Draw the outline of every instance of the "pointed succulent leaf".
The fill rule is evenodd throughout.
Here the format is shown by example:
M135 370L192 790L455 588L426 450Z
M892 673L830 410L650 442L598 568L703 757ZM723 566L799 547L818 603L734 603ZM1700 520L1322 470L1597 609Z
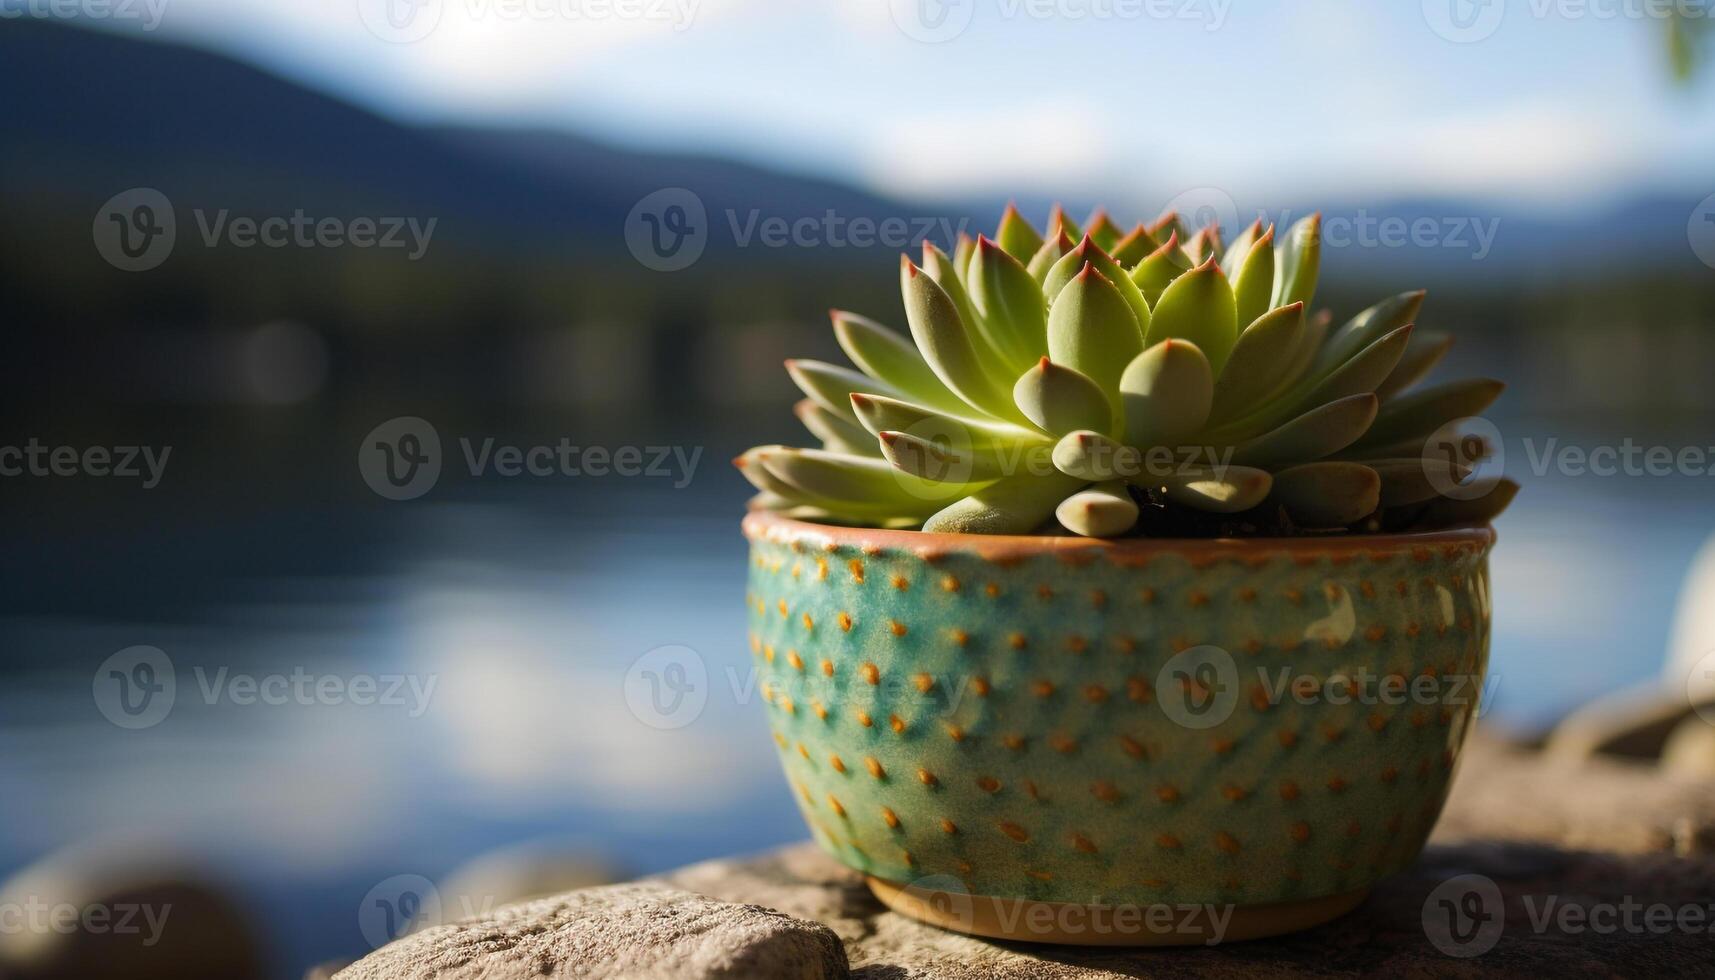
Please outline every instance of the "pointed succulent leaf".
M1348 395L1374 391L1389 375L1406 349L1413 329L1412 325L1408 324L1384 335L1334 369L1315 385L1301 404L1323 404Z
M1111 219L1105 209L1097 208L1086 221L1085 235L1094 241L1097 246L1105 251L1111 250L1121 238L1123 232Z
M1270 305L1277 308L1294 302L1303 302L1309 307L1314 296L1320 269L1321 237L1321 214L1314 214L1294 225L1280 247L1275 290Z
M1027 263L1043 246L1044 240L1034 227L1021 215L1013 204L1009 203L998 226L995 240L1004 250L1021 264Z
M1412 338L1399 362L1390 374L1376 390L1377 394L1385 403L1421 380L1443 359L1453 343L1453 337L1446 332L1415 330Z
M875 438L885 431L904 431L920 437L947 441L953 446L991 447L999 445L1047 445L1050 440L1035 431L1010 423L945 414L932 408L882 396L853 394L850 399L853 410L861 426Z
M1065 474L1094 482L1121 479L1141 472L1142 463L1139 451L1093 430L1080 430L1066 434L1054 447L1052 457L1055 467Z
M1219 224L1210 224L1194 233L1184 249L1186 256L1193 265L1199 265L1211 259L1219 259L1223 252L1220 236Z
M1375 512L1380 503L1381 479L1375 471L1361 463L1338 461L1321 461L1294 466L1275 473L1271 499L1280 504L1294 521L1307 528L1330 528L1350 525Z
M1073 249L1060 258L1050 270L1042 285L1042 291L1051 313L1053 303L1061 294L1067 285L1087 267L1092 267L1119 291L1130 307L1139 326L1140 333L1147 332L1151 316L1150 306L1141 291L1117 262L1087 236Z
M1267 498L1272 484L1272 475L1261 469L1236 464L1216 467L1182 467L1162 479L1162 489L1169 501L1202 511L1214 513L1237 513L1254 508Z
M1208 360L1196 344L1185 340L1167 339L1153 345L1136 356L1124 369L1119 381L1127 441L1134 446L1174 446L1201 430L1207 421L1213 402L1214 383L1213 372Z
M978 360L982 365L992 384L1001 385L1010 382L1020 368L1008 363L1003 352L996 349L989 338L982 319L977 312L966 285L955 269L951 259L930 241L922 241L923 262L922 267L946 292L957 310L970 338Z
M895 498L838 498L813 492L782 479L773 472L772 467L779 459L801 451L778 445L753 448L733 461L745 478L760 490L774 497L789 501L795 506L816 508L824 512L841 515L848 519L878 520L914 514L920 519L938 505L932 500L899 500ZM883 460L876 459L871 462L887 465Z
M1345 324L1330 334L1317 358L1316 369L1325 371L1345 362L1380 338L1406 325L1414 323L1423 304L1426 293L1420 290L1390 297L1359 313Z
M829 411L812 400L804 398L794 406L794 413L811 433L823 443L823 448L830 451L872 456L880 455L875 438L859 426L854 425L841 416Z
M1220 373L1237 339L1236 309L1232 289L1211 258L1202 265L1182 275L1166 287L1155 307L1154 316L1149 325L1148 342L1153 345L1170 338L1187 340L1193 343L1208 360L1213 373Z
M1319 407L1273 430L1237 446L1233 456L1234 461L1244 465L1268 467L1317 460L1346 448L1362 437L1376 417L1378 402L1374 395L1366 393L1347 397Z
M1132 307L1118 288L1092 264L1086 263L1083 269L1059 294L1051 305L1047 329L1049 355L1053 361L1074 369L1089 377L1105 392L1116 390L1120 374L1128 363L1143 349L1143 335Z
M1501 514L1511 503L1520 489L1519 484L1510 478L1502 478L1486 495L1473 499L1460 499L1441 497L1429 503L1418 520L1427 526L1444 527L1485 524Z
M968 281L968 272L974 255L976 242L967 232L960 231L957 236L953 260L954 265L960 278Z
M1114 429L1115 409L1099 384L1081 372L1043 357L1036 366L1026 371L1015 384L1013 396L1016 405L1025 417L1044 431L1056 435L1084 429L1108 432Z
M902 432L884 431L879 437L881 455L896 468L911 475L934 482L963 484L990 481L1002 476L1006 468L1006 461L1003 454L992 449L978 451L967 446L956 449L937 441Z
M1129 277L1151 305L1153 311L1166 287L1177 278L1190 270L1191 265L1186 261L1176 233L1169 233L1168 237L1158 249L1143 258L1129 273Z
M760 461L768 472L790 486L808 494L831 500L912 508L933 507L972 492L973 483L931 481L899 470L886 460L808 449L791 449L765 455Z
M1048 237L1056 237L1061 233L1075 242L1084 237L1084 233L1059 204L1054 204L1051 209L1048 225L1049 230Z
M1252 246L1236 264L1236 272L1231 274L1234 289L1237 323L1242 327L1252 323L1267 313L1271 308L1275 276L1274 230L1272 226L1260 234Z
M1491 379L1474 378L1451 382L1412 392L1392 400L1375 420L1358 448L1385 444L1428 435L1444 424L1459 418L1477 415L1495 401L1504 389L1504 383Z
M1060 502L1083 487L1083 481L1057 473L1041 476L1025 473L1004 478L949 505L932 516L924 523L923 531L936 533L1028 534L1046 522Z
M1052 268L1064 254L1076 246L1076 241L1063 233L1048 239L1027 262L1027 270L1038 283L1043 282Z
M964 402L941 382L910 340L872 320L846 311L834 310L831 314L834 334L843 351L864 373L911 399L950 411L969 410Z
M1294 304L1265 313L1242 332L1222 372L1215 380L1210 420L1217 425L1244 416L1260 406L1270 393L1276 390L1305 327L1303 304Z
M1386 459L1365 459L1364 464L1375 471L1381 479L1381 504L1385 507L1403 506L1425 502L1441 495L1435 481L1431 480L1423 457ZM1436 466L1452 480L1462 484L1473 473L1473 467L1461 462L1443 460L1432 464Z
M1135 266L1153 252L1160 248L1161 244L1151 236L1145 226L1140 223L1113 245L1109 251L1112 256L1121 266L1129 269Z
M1185 243L1191 236L1191 232L1181 215L1173 211L1168 211L1160 215L1154 223L1148 227L1149 232L1156 240L1166 242L1170 237L1177 238L1179 243Z
M1099 538L1116 537L1130 530L1139 519L1139 508L1123 482L1114 481L1102 483L1071 495L1061 502L1055 510L1056 517L1062 525L1080 535Z
M1264 226L1260 217L1237 235L1226 248L1221 260L1222 272L1231 280L1235 280L1243 262L1263 232Z
M906 259L902 265L901 282L910 329L919 351L941 382L970 405L996 417L1009 418L1015 414L1009 400L999 394L977 349L973 338L951 298L930 276Z
M856 424L856 419L851 413L849 398L852 393L877 394L900 398L904 393L892 385L854 370L814 360L792 359L786 362L787 372L797 386L814 402L838 416Z
M1017 259L1001 247L985 238L980 238L971 268L971 294L989 343L1001 354L1014 376L1024 370L1046 351L1046 305L1040 285Z

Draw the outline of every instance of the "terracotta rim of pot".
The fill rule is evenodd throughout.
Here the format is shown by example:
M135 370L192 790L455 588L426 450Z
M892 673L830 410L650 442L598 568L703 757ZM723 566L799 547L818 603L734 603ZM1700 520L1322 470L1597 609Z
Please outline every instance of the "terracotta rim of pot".
M1179 555L1198 563L1228 559L1255 560L1280 553L1307 561L1326 556L1342 561L1364 556L1383 558L1410 552L1426 561L1437 549L1446 554L1468 549L1483 551L1492 547L1498 536L1491 525L1467 525L1431 531L1391 534L1240 538L1142 538L1100 539L1069 535L995 535L894 530L799 521L767 510L751 509L742 522L747 539L823 547L829 551L844 547L870 551L889 549L909 551L928 561L949 553L975 554L986 561L1005 561L1052 554L1073 562L1103 557L1118 565L1144 564L1158 555Z

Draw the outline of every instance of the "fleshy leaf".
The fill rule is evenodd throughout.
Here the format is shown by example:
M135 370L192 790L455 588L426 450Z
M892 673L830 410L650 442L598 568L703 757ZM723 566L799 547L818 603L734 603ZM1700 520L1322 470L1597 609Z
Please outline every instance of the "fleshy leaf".
M879 455L875 439L866 431L809 399L803 399L794 406L794 413L811 433L823 443L823 448L830 451L872 456Z
M1280 427L1236 447L1233 459L1240 464L1265 467L1317 460L1346 448L1362 437L1376 417L1378 401L1373 394L1359 394L1335 401L1312 410Z
M1036 366L1025 372L1016 382L1013 393L1015 404L1027 419L1045 431L1057 435L1082 429L1110 432L1115 428L1115 409L1099 384L1081 372L1043 357Z
M981 318L986 339L1002 357L1014 376L1025 369L1046 351L1046 306L1040 285L1017 259L1001 247L985 238L980 238L970 274L972 300Z
M912 335L921 354L943 384L972 406L997 417L1012 417L1015 413L1010 401L998 393L977 350L974 341L951 298L930 276L907 260L902 263L901 285Z
M1208 360L1213 373L1219 374L1237 340L1236 310L1232 289L1212 258L1202 265L1182 275L1167 286L1155 306L1154 315L1149 325L1148 342L1153 345L1170 338L1187 340L1193 343Z
M1028 262L1044 244L1043 238L1019 212L1013 204L1009 203L1001 219L996 234L996 243L1022 265Z
M1051 314L1054 301L1061 295L1067 285L1087 267L1092 267L1118 290L1131 308L1141 335L1147 333L1151 317L1151 309L1142 292L1115 260L1086 236L1074 249L1060 258L1050 270L1042 285L1042 291Z
M1056 203L1052 206L1048 223L1049 232L1047 237L1055 237L1062 234L1075 242L1084 237L1084 233L1074 221L1072 221L1062 206Z
M787 446L757 446L733 461L745 478L760 490L774 497L789 501L794 505L812 507L828 513L841 515L846 519L880 520L914 514L919 520L937 506L936 501L914 500L902 502L894 498L882 499L844 499L813 493L779 478L767 465L779 457L800 452ZM884 461L876 458L873 462L886 466Z
M1105 251L1111 250L1121 238L1122 231L1110 218L1105 209L1098 208L1087 219L1085 233L1097 246Z
M1275 289L1270 306L1278 307L1301 301L1309 307L1313 299L1319 274L1321 246L1321 215L1317 213L1293 225L1280 249Z
M1384 336L1404 326L1414 323L1425 299L1426 293L1420 290L1396 295L1380 302L1358 314L1329 336L1317 360L1317 368L1324 371L1349 359Z
M1236 312L1236 322L1242 327L1253 323L1270 311L1274 286L1275 268L1274 230L1272 226L1260 233L1253 245L1236 264L1236 272L1232 273ZM1292 304L1280 304L1284 307Z
M1473 378L1451 382L1412 392L1390 401L1371 426L1359 448L1385 444L1431 434L1441 426L1456 419L1477 415L1497 399L1506 386L1501 382L1490 379Z
M1065 474L1093 482L1121 479L1140 474L1142 470L1141 455L1138 450L1093 430L1080 430L1066 434L1055 446L1052 455L1054 466Z
M1170 501L1198 510L1216 513L1237 513L1254 508L1268 496L1272 483L1272 475L1261 469L1238 465L1219 467L1184 467L1162 480L1162 489Z
M1191 265L1186 261L1176 233L1170 233L1164 243L1155 251L1144 257L1129 273L1129 277L1151 305L1153 314L1154 308L1166 287L1177 278L1190 270Z
M924 239L922 243L923 261L922 268L947 294L958 311L977 358L993 385L1004 385L1015 376L1018 369L1009 364L1001 351L996 350L988 338L982 321L964 283L956 273L951 259L930 241Z
M1091 264L1086 263L1082 271L1059 293L1050 308L1047 330L1049 356L1055 362L1077 370L1091 379L1105 392L1117 389L1120 374L1128 363L1143 349L1143 336L1131 306L1117 287Z
M1161 243L1152 237L1141 222L1122 238L1109 250L1111 255L1123 267L1131 269L1153 252L1160 248Z
M967 446L956 449L931 440L897 431L885 431L879 435L880 453L896 468L914 476L939 483L961 484L990 481L1003 475L1006 465L1002 455L991 449L978 451Z
M1420 458L1366 459L1363 463L1378 473L1381 480L1381 504L1386 507L1401 506L1419 503L1441 496L1440 490L1429 477L1424 459ZM1446 472L1449 480L1461 484L1474 472L1472 467L1459 461L1431 463Z
M856 425L857 421L851 409L849 399L852 393L876 394L902 398L903 393L892 385L853 370L819 361L803 359L792 359L785 362L787 372L797 386L816 403L836 415Z
M1379 338L1331 372L1313 387L1304 404L1323 404L1347 395L1372 392L1388 377L1407 347L1413 327L1407 324Z
M770 474L803 493L836 501L916 508L926 505L932 507L970 493L973 488L969 483L931 481L900 471L887 460L808 449L789 449L764 455L759 461Z
M1386 402L1421 380L1443 359L1453 343L1452 335L1443 332L1419 330L1415 332L1402 357L1390 375L1376 390L1377 396Z
M1114 537L1125 533L1135 526L1139 516L1139 508L1124 483L1107 481L1069 496L1059 504L1055 511L1056 517L1062 525L1080 535L1099 538Z
M1441 497L1429 503L1418 519L1427 526L1440 527L1484 524L1499 516L1511 503L1519 491L1519 484L1509 478L1501 478L1487 495L1473 499L1460 499Z
M944 385L907 338L867 318L844 311L835 310L830 313L836 339L845 353L863 372L912 399L949 411L968 410L964 402Z
M1241 417L1259 407L1269 394L1277 390L1304 330L1305 322L1302 304L1294 304L1264 314L1241 333L1225 366L1215 382L1210 420L1216 424Z
M1043 476L1021 474L1004 478L949 505L929 518L924 524L923 531L939 533L1028 534L1044 524L1060 502L1083 486L1083 482L1059 473Z
M1296 523L1309 528L1329 528L1350 525L1375 512L1380 502L1381 479L1375 471L1358 462L1323 461L1294 466L1275 473L1271 497L1282 506Z
M1061 234L1047 240L1029 260L1027 264L1027 271L1040 283L1045 280L1049 272L1063 255L1076 247L1076 241L1065 234Z
M1235 280L1242 265L1264 230L1262 219L1258 218L1251 225L1246 227L1227 247L1221 261L1222 272L1231 280Z
M884 396L853 394L849 400L860 425L874 437L885 431L903 431L922 438L945 440L955 446L987 447L1014 444L1047 444L1049 440L1033 430L1008 423L946 414L932 408Z
M1214 381L1210 364L1196 344L1185 340L1168 339L1155 344L1136 356L1124 369L1119 381L1127 441L1136 446L1177 446L1181 441L1199 431L1206 424L1213 403Z

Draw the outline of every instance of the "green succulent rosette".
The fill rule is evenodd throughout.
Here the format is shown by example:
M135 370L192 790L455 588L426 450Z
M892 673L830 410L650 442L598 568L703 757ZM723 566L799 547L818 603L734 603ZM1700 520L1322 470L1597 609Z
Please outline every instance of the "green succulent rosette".
M821 447L756 446L735 462L760 492L753 504L809 520L944 532L1019 534L1059 528L1085 536L1303 533L1326 530L1403 530L1488 520L1508 504L1518 487L1504 480L1480 496L1442 493L1437 465L1454 487L1470 473L1471 457L1425 465L1426 441L1454 421L1483 411L1503 390L1500 381L1473 379L1418 386L1451 346L1451 336L1414 327L1425 293L1417 291L1386 298L1336 328L1330 315L1312 312L1321 258L1320 216L1300 220L1281 240L1258 220L1226 245L1216 225L1191 232L1177 214L1124 232L1099 211L1083 233L1056 207L1045 237L1009 206L993 238L961 236L952 256L926 240L920 263L902 256L900 279L909 337L857 314L833 311L833 332L856 369L810 360L787 361L788 373L806 395L796 413Z

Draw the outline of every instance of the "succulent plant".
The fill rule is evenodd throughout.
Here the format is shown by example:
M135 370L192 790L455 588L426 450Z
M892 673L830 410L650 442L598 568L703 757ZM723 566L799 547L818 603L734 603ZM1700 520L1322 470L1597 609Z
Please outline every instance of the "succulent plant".
M1124 232L1099 210L1082 231L1057 207L1043 237L1009 205L993 238L961 236L952 256L925 240L920 264L902 255L900 280L910 337L853 313L832 311L834 335L857 369L808 360L787 361L787 371L807 397L796 411L821 448L756 447L735 462L760 493L754 504L814 520L953 532L1030 533L1053 518L1076 534L1275 534L1339 528L1395 529L1485 520L1507 504L1517 486L1501 484L1479 500L1442 497L1424 463L1426 438L1450 421L1483 411L1503 389L1499 382L1479 378L1414 389L1451 346L1450 336L1413 328L1425 293L1412 291L1383 300L1336 328L1327 314L1310 313L1320 265L1320 217L1300 220L1278 244L1274 228L1255 222L1226 245L1216 225L1192 231L1174 214ZM1469 454L1447 466L1454 481L1469 475Z

